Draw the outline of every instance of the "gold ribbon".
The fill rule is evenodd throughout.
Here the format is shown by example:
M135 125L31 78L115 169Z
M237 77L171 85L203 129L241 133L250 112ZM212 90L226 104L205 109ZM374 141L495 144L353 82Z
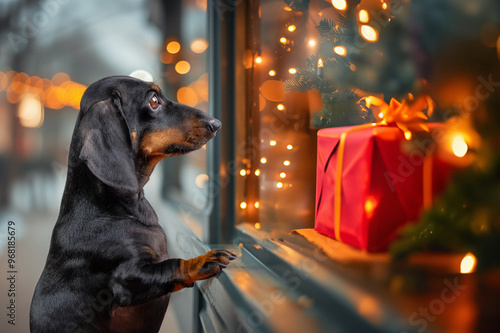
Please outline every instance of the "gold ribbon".
M373 96L364 97L360 101L364 100L368 108L373 105L378 107L378 110L371 109L377 122L375 123L365 124L354 127L342 133L340 137L338 151L334 203L334 228L335 238L342 243L340 232L341 206L342 184L342 177L345 143L348 134L368 128L378 126L395 126L402 130L406 139L410 140L413 134L411 134L423 131L429 132L429 128L422 122L429 117L422 111L427 108L427 114L431 116L435 105L429 96L425 95L420 96L415 99L410 93L408 97L402 103L393 98L388 105L383 99ZM432 204L432 158L426 153L423 164L423 204L426 209Z
M409 94L407 99L400 102L393 98L388 105L383 99L373 96L363 97L360 102L364 100L369 109L372 105L377 106L379 110L372 109L373 114L378 124L383 125L396 126L402 130L407 140L411 139L413 133L424 131L428 132L430 130L423 121L428 119L428 116L432 115L434 108L434 103L430 97L426 95L422 95L414 99L413 94ZM427 115L422 111L427 109Z
M342 180L343 162L345 145L346 139L348 134L368 128L373 127L379 125L376 123L371 123L369 124L365 124L354 127L349 130L342 133L340 137L338 151L335 189L334 204L334 227L335 237L338 241L342 242L340 234L341 203L342 185Z

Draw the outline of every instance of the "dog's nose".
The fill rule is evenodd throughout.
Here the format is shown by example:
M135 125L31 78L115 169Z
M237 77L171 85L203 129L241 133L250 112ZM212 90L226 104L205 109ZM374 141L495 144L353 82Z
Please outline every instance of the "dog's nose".
M221 126L222 125L220 121L216 119L213 119L209 121L208 120L207 127L212 133L216 134L220 130Z

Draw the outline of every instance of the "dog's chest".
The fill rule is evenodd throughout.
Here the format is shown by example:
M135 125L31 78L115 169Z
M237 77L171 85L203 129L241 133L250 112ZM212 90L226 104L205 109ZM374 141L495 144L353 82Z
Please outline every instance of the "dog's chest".
M145 249L150 257L152 262L155 263L163 261L168 259L167 245L166 236L162 228L158 226L153 229L154 230L149 230L147 237L147 245L145 245Z

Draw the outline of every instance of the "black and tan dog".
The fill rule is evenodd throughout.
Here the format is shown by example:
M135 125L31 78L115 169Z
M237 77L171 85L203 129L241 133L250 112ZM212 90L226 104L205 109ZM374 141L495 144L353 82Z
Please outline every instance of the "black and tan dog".
M92 332L158 332L169 301L169 293L192 286L195 281L215 276L235 258L234 254L225 250L215 250L190 260L169 259L166 238L153 209L144 197L143 188L156 164L163 158L196 150L216 135L222 125L219 121L196 109L170 101L162 93L157 85L129 77L117 76L103 79L91 85L84 93L70 148L68 173L59 216L54 228L49 252L45 267L35 290L30 313L31 333Z

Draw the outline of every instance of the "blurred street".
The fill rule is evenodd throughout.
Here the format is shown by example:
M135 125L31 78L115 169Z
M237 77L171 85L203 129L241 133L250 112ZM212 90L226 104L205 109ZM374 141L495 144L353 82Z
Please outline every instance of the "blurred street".
M53 214L46 213L42 214L12 215L3 215L0 224L1 250L0 269L2 278L0 280L0 301L2 312L0 327L0 332L29 332L29 311L31 299L36 283L43 268L49 246L50 236L50 232L55 220ZM15 222L15 234L16 238L15 251L15 274L7 273L12 270L8 267L7 243L8 220ZM8 307L11 299L15 299L15 326L8 323L8 320L14 319L7 316L9 312ZM15 275L15 297L9 297L10 282L7 277Z

